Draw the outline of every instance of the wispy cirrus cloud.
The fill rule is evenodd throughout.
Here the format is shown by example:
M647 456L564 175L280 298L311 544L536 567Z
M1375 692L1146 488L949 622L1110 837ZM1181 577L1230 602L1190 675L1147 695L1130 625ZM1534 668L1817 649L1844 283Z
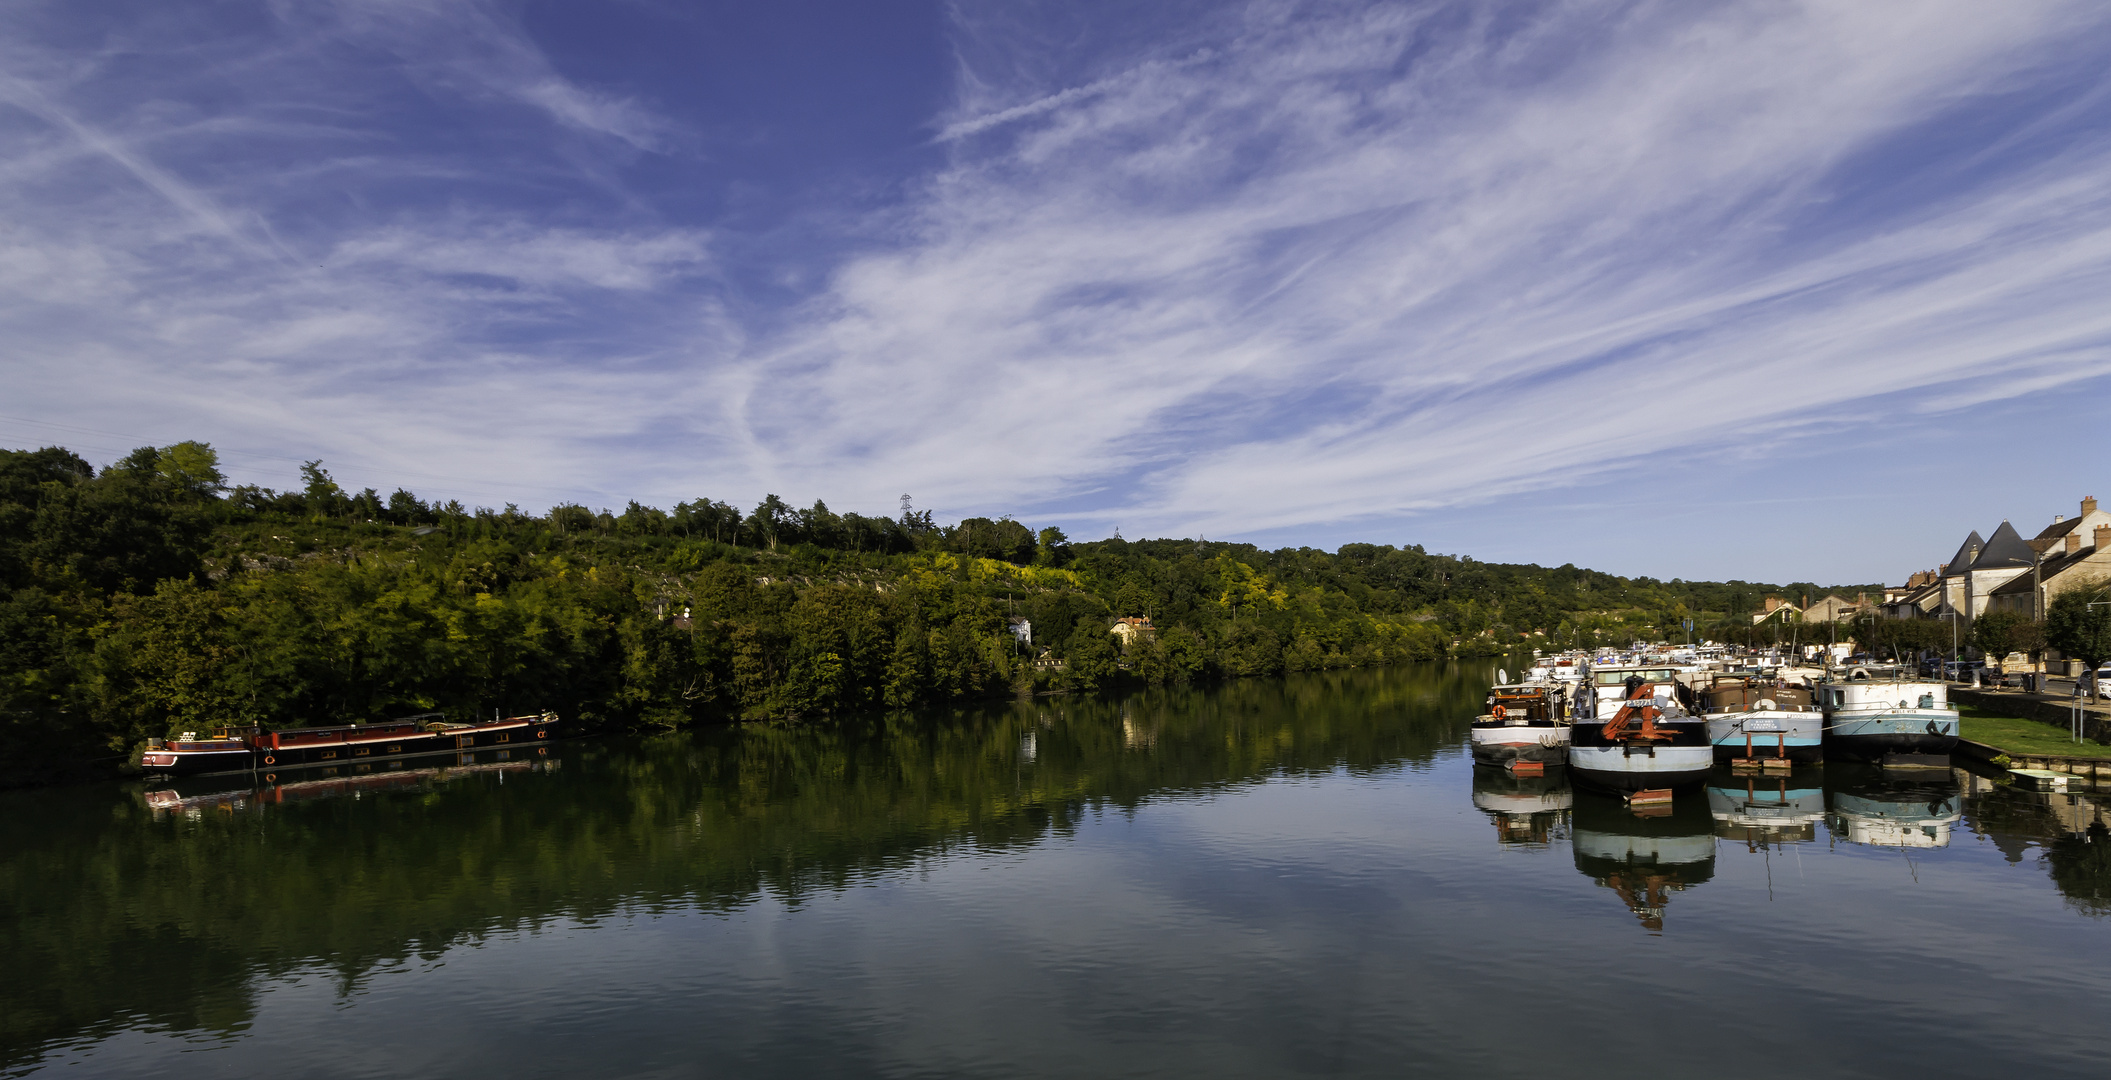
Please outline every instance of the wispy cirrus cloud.
M846 266L805 331L766 359L784 378L752 407L760 425L782 431L774 459L800 476L919 473L921 484L978 507L1016 506L1019 491L1151 531L1227 533L1483 500L1697 444L1763 437L1817 414L1856 415L1967 381L1983 396L2111 372L2103 292L2111 266L2110 146L2101 128L2063 129L1987 162L1959 126L2018 99L2080 93L2106 42L2104 13L2086 5L1726 5L1550 3L1500 22L1479 5L1257 5L1203 63L1152 65L947 128L978 136L930 186L911 239Z
M904 489L950 513L1013 512L1130 531L1235 535L1465 507L1675 454L1749 452L1789 433L1866 432L1877 417L1968 409L2111 374L2111 137L2098 73L2111 54L2111 12L2076 0L1836 2L1253 3L1152 8L964 2L946 7L959 48L956 94L843 204L816 204L766 225L743 213L743 186L711 168L738 150L687 151L713 119L665 82L599 83L522 9L465 0L347 0L243 9L261 17L201 28L194 10L147 5L86 34L62 6L16 8L0 25L0 316L24 409L153 438L206 436L280 462L321 455L376 477L498 500L516 488L593 501L784 494L883 509ZM814 92L880 93L863 73Z
M459 93L498 95L538 109L558 123L578 131L612 137L643 151L667 151L679 127L669 116L629 96L583 84L559 73L549 56L502 7L487 0L339 0L325 9L335 17L320 21L318 33L340 33L395 53L413 77ZM284 16L302 22L316 18L315 13L287 11Z

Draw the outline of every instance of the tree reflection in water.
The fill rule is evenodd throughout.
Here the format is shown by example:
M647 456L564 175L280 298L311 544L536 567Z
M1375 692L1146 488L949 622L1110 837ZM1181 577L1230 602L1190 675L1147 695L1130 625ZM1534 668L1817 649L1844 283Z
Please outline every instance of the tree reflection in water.
M1086 811L1309 772L1382 770L1425 761L1461 740L1489 680L1481 665L1424 665L1150 692L1119 699L1045 698L982 709L893 714L811 727L757 725L634 739L587 740L558 746L540 769L417 769L334 778L314 775L265 789L197 782L175 791L109 786L13 792L0 799L12 828L0 869L5 951L16 977L0 982L0 1067L20 1066L55 1041L94 1039L128 1026L235 1035L253 1019L259 980L323 965L348 989L377 967L437 959L448 946L549 923L682 908L731 910L767 892L789 904L963 847L1006 848L1068 831Z

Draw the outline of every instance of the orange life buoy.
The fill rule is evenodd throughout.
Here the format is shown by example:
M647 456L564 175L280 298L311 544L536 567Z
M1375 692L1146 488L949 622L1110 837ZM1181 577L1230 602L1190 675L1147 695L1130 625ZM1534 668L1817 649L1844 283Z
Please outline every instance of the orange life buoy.
M1491 716L1495 719L1504 719L1508 713L1504 705L1498 704L1494 706Z
M275 758L267 754L263 759L264 764L269 765L275 764Z
M275 773L267 773L264 778L266 783L273 783L276 781L276 777Z
M536 732L536 737L539 739L546 738L546 732L541 731Z

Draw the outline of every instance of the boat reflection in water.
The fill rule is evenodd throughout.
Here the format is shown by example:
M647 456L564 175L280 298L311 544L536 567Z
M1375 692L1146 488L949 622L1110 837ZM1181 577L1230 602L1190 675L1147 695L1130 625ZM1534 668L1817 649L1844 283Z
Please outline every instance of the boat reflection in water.
M1788 776L1723 774L1712 776L1705 791L1715 837L1744 842L1751 851L1766 845L1814 842L1825 812L1822 768L1800 769Z
M1830 829L1836 838L1858 844L1898 848L1941 848L1949 845L1952 826L1962 815L1962 789L1951 770L1886 769L1871 765L1835 764L1829 766L1825 776Z
M1689 795L1676 798L1668 805L1633 811L1616 795L1585 789L1577 793L1572 814L1572 843L1576 868L1599 884L1613 890L1649 931L1661 931L1669 894L1708 881L1714 874L1716 843L1707 802Z
M1556 769L1551 775L1518 776L1505 769L1481 767L1473 771L1472 792L1474 805L1494 819L1499 844L1529 847L1543 847L1566 835L1570 810L1574 803L1574 795L1564 771Z
M445 767L398 768L347 775L302 774L309 777L295 782L231 784L224 779L217 784L209 780L192 781L141 793L146 806L157 815L179 813L194 817L209 809L236 811L278 804L347 797L393 790L429 789L444 782L479 774L557 770L559 759L511 760L507 751L484 754L481 762L473 752L460 754L456 763Z

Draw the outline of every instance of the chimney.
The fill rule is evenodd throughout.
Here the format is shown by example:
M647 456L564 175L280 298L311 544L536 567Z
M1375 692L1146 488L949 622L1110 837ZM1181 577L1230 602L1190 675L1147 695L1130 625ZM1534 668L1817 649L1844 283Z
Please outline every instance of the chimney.
M1772 595L1765 597L1763 612L1765 614L1770 614L1777 610L1781 605L1780 599Z
M2064 539L2064 552L2071 555L2080 549L2081 536L2078 529L2069 532Z
M2080 515L2085 517L2093 513L2097 510L2097 501L2093 495L2082 499L2080 505Z
M2111 550L2111 525L2097 525L2094 530L2094 544L2096 552L2100 554Z

